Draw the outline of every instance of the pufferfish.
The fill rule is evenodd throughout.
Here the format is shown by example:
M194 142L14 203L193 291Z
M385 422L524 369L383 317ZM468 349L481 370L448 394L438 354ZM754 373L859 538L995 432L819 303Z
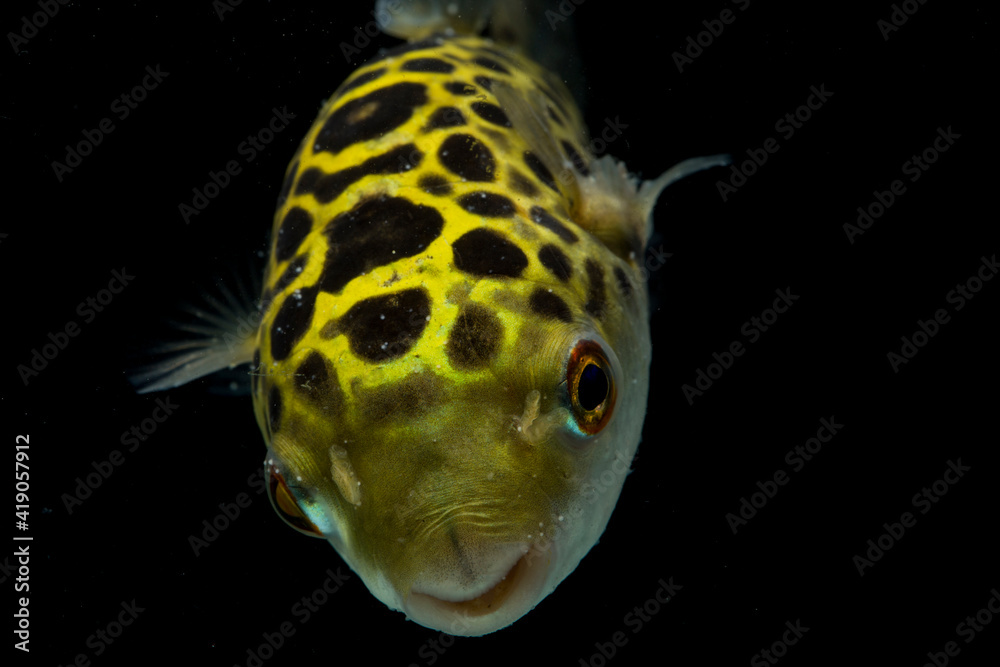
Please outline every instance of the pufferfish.
M279 196L256 331L238 346L219 334L137 378L142 392L172 387L222 368L251 363L253 405L268 450L265 458L271 502L282 517L300 532L327 539L378 600L423 626L456 635L478 636L504 628L529 612L575 569L606 528L639 442L646 408L651 356L648 303L640 266L652 225L652 209L663 187L695 171L726 164L725 155L686 160L652 181L640 182L613 158L592 156L579 110L560 77L531 60L516 2L378 3L380 28L409 42L360 67L328 99L291 162ZM493 41L479 36L493 10Z

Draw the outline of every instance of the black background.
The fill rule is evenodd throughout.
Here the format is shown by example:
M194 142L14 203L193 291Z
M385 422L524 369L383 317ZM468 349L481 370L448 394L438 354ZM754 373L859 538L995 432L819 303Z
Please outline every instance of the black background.
M656 246L673 255L652 276L654 363L644 438L614 515L599 545L552 595L512 627L483 638L445 639L387 609L353 576L304 625L291 608L344 564L328 544L291 532L249 483L265 452L248 397L217 396L206 381L166 393L178 409L70 514L62 499L120 444L121 434L152 414L157 396L138 396L124 379L125 349L157 333L157 319L265 246L284 169L323 101L356 66L399 41L380 34L349 64L339 49L371 18L366 3L319 9L246 1L220 19L209 2L154 7L120 3L65 6L15 55L9 45L2 57L5 198L0 253L5 290L2 422L11 466L15 435L31 435L31 652L16 663L69 664L82 652L96 664L178 663L246 665L247 653L288 620L296 631L265 664L604 664L594 653L620 630L626 639L609 664L745 664L781 637L787 620L810 628L781 664L922 664L950 640L961 646L955 665L990 665L1000 652L1000 618L966 643L955 626L984 607L999 579L996 545L997 469L988 457L996 445L997 280L989 282L959 311L945 296L997 251L992 189L996 173L989 108L994 86L984 9L927 2L886 40L876 24L894 11L890 3L870 3L863 12L825 3L673 3L653 12L590 0L575 8L589 126L597 133L608 117L628 126L607 150L647 179L687 157L730 151L740 162L774 136L781 148L725 202L716 190L727 169L700 174L668 189L656 210ZM177 210L214 172L236 158L244 170L188 225ZM792 478L735 536L725 518L780 468ZM896 178L907 190L853 245L842 228ZM747 351L691 405L680 389L736 339ZM897 374L886 358L940 307L952 318ZM187 540L244 491L253 502L197 558ZM908 510L917 523L860 577L852 559ZM82 330L26 387L17 369L72 319ZM107 116L116 129L60 183L51 166ZM681 73L671 58L728 6L737 18ZM297 116L251 164L236 149L245 138L266 126L276 106ZM792 473L784 454L816 434L822 417L844 426L801 471ZM949 126L961 137L913 183L901 166ZM123 121L111 103L157 65L170 75ZM972 468L924 515L910 501L958 459ZM124 267L135 279L89 324L75 310ZM100 656L88 639L133 599L145 610ZM800 299L751 345L740 328L771 305L779 288ZM834 94L788 139L774 125L821 85ZM625 616L671 578L683 588L637 632ZM21 0L6 7L1 25L6 34L39 8ZM11 609L15 574L0 574Z

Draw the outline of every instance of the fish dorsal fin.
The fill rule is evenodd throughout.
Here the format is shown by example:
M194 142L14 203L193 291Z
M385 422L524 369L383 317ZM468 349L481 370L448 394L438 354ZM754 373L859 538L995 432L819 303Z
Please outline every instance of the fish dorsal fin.
M488 23L495 0L406 0L402 3L398 0L378 0L376 4L375 17L381 30L393 36L413 41L423 39L434 34L461 35L475 35L481 33Z

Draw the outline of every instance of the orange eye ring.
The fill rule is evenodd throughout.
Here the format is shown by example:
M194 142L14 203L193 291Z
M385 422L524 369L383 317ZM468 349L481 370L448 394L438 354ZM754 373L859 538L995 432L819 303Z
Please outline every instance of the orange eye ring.
M612 367L600 344L591 340L580 340L571 352L567 368L567 385L571 406L577 425L585 434L593 435L601 431L608 423L613 413L616 399L616 389Z
M273 464L269 466L270 477L268 487L268 495L275 510L282 519L292 527L299 531L312 536L325 537L307 517L300 507L294 495L289 488L281 472Z

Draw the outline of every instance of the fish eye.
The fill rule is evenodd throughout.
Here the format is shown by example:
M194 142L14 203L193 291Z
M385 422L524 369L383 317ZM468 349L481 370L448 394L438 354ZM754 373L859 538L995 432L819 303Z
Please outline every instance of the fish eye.
M298 503L280 471L272 463L270 467L270 477L268 487L268 495L275 510L282 519L293 528L305 534L317 537L325 537L307 517L300 507Z
M572 350L567 368L567 385L573 414L579 428L585 433L591 435L598 433L606 426L612 414L616 397L616 390L611 365L600 344L591 340L580 340Z

